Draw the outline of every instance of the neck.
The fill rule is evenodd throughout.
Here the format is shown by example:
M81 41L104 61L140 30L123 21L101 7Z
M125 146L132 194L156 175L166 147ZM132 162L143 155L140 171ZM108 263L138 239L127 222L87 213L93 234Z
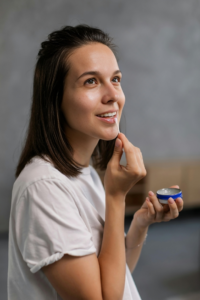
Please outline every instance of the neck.
M73 154L73 159L77 162L85 167L88 167L89 165L92 154L95 148L98 143L99 139L86 135L80 132L73 132L68 128L67 132L66 133L67 138L74 151Z

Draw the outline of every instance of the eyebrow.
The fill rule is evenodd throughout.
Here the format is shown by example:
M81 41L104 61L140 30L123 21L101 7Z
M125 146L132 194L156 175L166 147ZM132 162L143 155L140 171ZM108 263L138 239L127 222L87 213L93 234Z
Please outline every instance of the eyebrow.
M77 81L82 77L88 75L98 75L102 74L98 71L89 71L85 72L78 77L76 81ZM122 72L119 70L115 70L117 71L114 71L113 75L120 73Z

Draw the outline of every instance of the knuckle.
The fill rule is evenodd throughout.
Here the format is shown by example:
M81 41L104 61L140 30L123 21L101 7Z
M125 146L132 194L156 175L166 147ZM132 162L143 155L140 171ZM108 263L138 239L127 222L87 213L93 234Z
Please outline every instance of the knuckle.
M177 212L174 214L174 218L177 218L179 216L179 212Z
M135 172L134 172L132 176L136 179L137 179L137 181L141 180L141 177L139 172L137 171Z
M130 173L131 175L135 177L135 176L139 177L140 173L139 169L137 168L135 168L131 170Z
M144 173L138 172L138 178L141 179L144 177L143 174Z
M135 146L136 151L141 152L140 148L136 147Z
M146 172L145 171L147 170L141 169L143 170L138 170L138 174L141 179L146 176Z
M128 152L126 153L133 154L134 154L135 150L134 152L134 146L130 146L132 145L128 146L126 151Z
M129 141L128 140L127 147L128 148L135 148L135 146Z
M143 179L145 176L142 174L140 174L139 180Z
M147 172L145 168L142 173L142 175L144 178L147 174Z

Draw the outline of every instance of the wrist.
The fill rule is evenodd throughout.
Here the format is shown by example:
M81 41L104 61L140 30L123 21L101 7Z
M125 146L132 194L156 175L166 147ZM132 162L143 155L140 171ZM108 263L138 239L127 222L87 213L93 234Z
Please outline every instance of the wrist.
M141 225L141 222L138 221L138 218L136 213L135 212L132 222L137 229L140 233L141 234L142 234L148 231L149 225L151 224L145 224Z
M148 235L147 232L143 240L141 241L140 242L140 243L134 246L127 246L127 241L125 238L125 246L126 250L132 249L136 249L144 245L146 241Z
M125 206L125 197L126 199L125 195L121 194L117 194L113 195L109 194L106 193L106 201L117 203L123 203Z
M138 226L138 225L135 218L134 217L131 223L130 227L126 236L125 243L126 250L127 249L132 249L137 248L143 245L147 237L148 226L144 227L142 227Z

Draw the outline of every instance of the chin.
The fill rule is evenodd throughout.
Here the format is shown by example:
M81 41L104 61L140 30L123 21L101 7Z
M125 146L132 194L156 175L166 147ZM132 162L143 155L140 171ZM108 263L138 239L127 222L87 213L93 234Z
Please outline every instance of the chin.
M106 133L99 139L107 141L114 140L116 137L117 139L118 134L118 130L116 130L111 133L107 133L106 135Z

